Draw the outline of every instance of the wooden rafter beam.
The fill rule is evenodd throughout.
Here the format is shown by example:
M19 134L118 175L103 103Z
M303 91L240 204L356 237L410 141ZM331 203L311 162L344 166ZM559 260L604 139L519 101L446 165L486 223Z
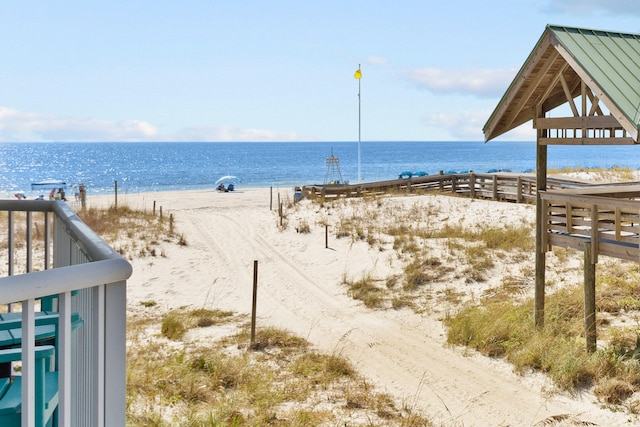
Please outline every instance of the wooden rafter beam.
M573 99L572 93L568 85L564 76L564 73L560 73L559 76L560 76L560 80L566 99L571 109L574 116L577 117L580 115Z
M583 138L580 137L576 138L538 138L538 144L543 145L634 145L635 141L631 138L627 137L593 138Z
M535 124L537 129L571 129L582 128L595 129L610 128L623 130L623 128L613 116L609 115L604 115L600 116L586 116L568 117L546 118L540 118L536 119Z
M530 71L533 66L540 61L549 50L555 50L550 42L550 33L546 32L539 42L536 48L527 62L528 67L520 71L508 89L504 97L499 104L487 123L487 125L483 130L486 140L492 139L510 129L505 126L503 121L509 113L511 104L515 96L524 82L524 78ZM512 113L515 116L521 116L517 111ZM541 47L546 45L546 49ZM512 124L513 120L509 119ZM527 119L532 119L532 116Z
M518 112L522 110L531 97L533 93L538 87L540 83L559 56L558 52L554 49L549 55L535 75L535 79L528 83L528 87L526 91L524 91L521 97L513 108L513 111ZM511 127L515 121L519 116L515 114L507 123L507 127Z
M599 98L593 94L593 91L589 90L587 92L587 96L588 96L592 103L589 113L590 116L594 115L597 113L599 115L604 115L603 111L602 110L599 105Z
M587 103L586 89L587 87L583 81L581 81L580 90L581 88L581 102L582 116L586 116L587 114Z

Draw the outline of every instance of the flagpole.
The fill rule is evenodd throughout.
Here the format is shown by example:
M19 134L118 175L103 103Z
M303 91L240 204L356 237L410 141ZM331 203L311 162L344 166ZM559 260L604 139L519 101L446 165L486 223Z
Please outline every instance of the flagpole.
M357 182L360 183L361 181L361 152L360 148L361 142L361 82L360 84L361 77L361 73L360 68L361 64L359 64L357 73L358 87L358 177Z

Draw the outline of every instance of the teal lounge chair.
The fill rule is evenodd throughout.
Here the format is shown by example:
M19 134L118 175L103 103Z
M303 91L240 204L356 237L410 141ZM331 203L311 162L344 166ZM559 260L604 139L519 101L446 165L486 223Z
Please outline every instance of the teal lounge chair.
M35 422L34 427L51 427L57 425L55 414L58 404L58 373L50 370L52 357L54 356L55 350L53 346L40 346L36 348L35 385ZM21 427L22 402L21 377L17 375L13 380L6 378L0 378L0 426L7 427ZM22 360L22 348L17 348L0 350L0 363L7 363Z
M50 345L54 347L55 353L54 359L56 369L58 361L57 353L59 313L55 312L37 312L35 319L35 331L36 345ZM19 348L22 344L22 314L18 312L0 313L0 350L12 348ZM83 321L78 313L72 313L71 318L71 329L74 330L83 325ZM0 360L0 378L7 377L11 375L11 367L9 363L5 363Z

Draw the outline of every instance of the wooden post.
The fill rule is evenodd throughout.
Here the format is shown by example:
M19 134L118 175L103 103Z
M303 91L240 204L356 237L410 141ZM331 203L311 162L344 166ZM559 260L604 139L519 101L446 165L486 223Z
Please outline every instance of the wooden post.
M116 179L115 184L115 209L117 212L118 204L118 183Z
M155 218L156 210L156 202L154 199L153 204L153 215Z
M593 353L596 349L596 304L595 287L596 283L595 276L595 265L592 254L593 248L591 243L584 244L584 311L585 333L586 347L588 352Z
M492 200L497 200L498 198L498 182L497 175L494 174L493 177L493 183L492 196Z
M14 222L14 211L8 211L7 214L8 225L7 232L8 266L8 271L7 275L11 277L14 273L14 251L15 245Z
M162 206L160 206L159 209L159 214L161 220L163 216L162 210Z
M86 208L86 186L82 183L79 184L79 189L81 204L81 209L84 211Z
M543 233L547 233L545 225L546 219L544 214L543 203L540 192L546 191L547 183L547 146L541 144L537 140L536 145L536 251L535 257L536 263L536 275L534 303L534 322L536 327L541 328L544 324L545 286L546 252L546 248L543 244ZM542 129L538 131L538 140L546 135L546 130ZM542 116L541 107L538 106L539 113L538 116Z
M26 234L25 238L26 242L26 272L29 273L32 271L32 260L33 262L32 253L32 212L27 210L26 215ZM12 256L13 254L9 255Z
M328 248L328 226L329 225L325 224L325 248Z
M454 175L452 175L451 180L451 186L452 190L451 190L454 195L457 191L457 177Z
M280 225L282 228L283 224L283 206L282 202L279 202L279 209Z
M517 185L516 192L516 201L517 203L521 203L522 201L522 177L518 175L516 185Z
M472 199L475 198L475 174L471 172L469 176L469 183L470 195Z
M253 349L255 344L256 317L257 305L257 296L258 274L258 261L254 259L253 284L252 312L251 323L251 335L250 348Z
M273 199L273 188L271 185L270 190L270 211L272 211Z

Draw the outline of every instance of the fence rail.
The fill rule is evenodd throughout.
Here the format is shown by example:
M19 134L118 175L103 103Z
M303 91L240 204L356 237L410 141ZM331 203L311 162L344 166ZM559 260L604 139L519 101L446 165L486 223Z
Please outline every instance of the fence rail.
M590 243L594 248L591 256L596 257L600 254L633 261L640 262L640 201L634 199L640 196L640 191L633 194L624 189L620 188L625 195L625 199L588 194L577 194L576 192L554 191L541 192L542 205L545 220L543 238L544 247L547 249L551 246L568 247L581 250L586 243Z
M94 233L65 203L54 201L0 200L0 218L6 215L6 237L7 244L6 277L0 277L0 301L9 311L21 309L23 362L22 367L22 425L34 426L35 412L34 404L35 388L34 376L35 330L36 311L44 309L45 300L53 301L50 308L59 313L57 345L58 349L57 360L59 384L59 401L56 415L59 426L102 426L125 425L126 363L126 281L132 273L131 265ZM83 320L83 326L72 331L72 312Z
M428 176L399 179L358 184L345 184L311 185L302 188L303 195L314 199L329 200L341 197L357 197L382 194L393 192L431 192L454 193L477 198L483 198L495 200L504 200L516 202L534 202L536 195L536 178L533 174L497 173L470 173L428 175ZM582 181L549 177L547 181L547 189L572 188L577 188L591 185Z

